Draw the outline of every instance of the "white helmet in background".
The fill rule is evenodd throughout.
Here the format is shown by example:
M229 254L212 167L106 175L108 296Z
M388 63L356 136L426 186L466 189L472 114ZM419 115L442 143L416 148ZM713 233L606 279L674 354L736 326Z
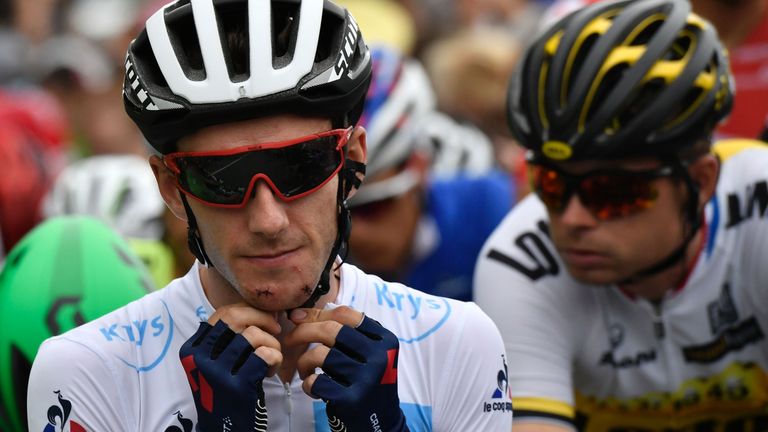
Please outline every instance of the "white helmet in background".
M433 112L422 119L418 133L418 146L428 154L431 160L430 175L434 177L444 177L458 174L477 175L487 172L494 167L496 162L492 143L486 134L477 128L469 124L463 124L440 112Z
M436 100L431 84L422 66L415 60L405 58L395 51L381 47L375 47L371 49L372 57L372 79L360 123L367 130L367 159L366 176L371 179L381 172L400 165L410 157L416 147L416 136L421 117L435 110Z
M160 194L153 174L146 160L140 156L130 155L100 155L77 161L65 168L59 176L43 202L43 213L46 218L61 215L89 215L101 219L125 237L152 240L161 240L164 234L163 216L165 205Z

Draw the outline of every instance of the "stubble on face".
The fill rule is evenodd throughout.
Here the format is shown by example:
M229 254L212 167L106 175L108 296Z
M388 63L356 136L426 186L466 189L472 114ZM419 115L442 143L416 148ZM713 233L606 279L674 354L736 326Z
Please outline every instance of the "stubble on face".
M306 301L314 290L329 256L336 237L336 206L338 179L334 178L314 193L291 202L283 202L269 190L265 182L242 209L218 209L195 202L190 202L197 220L203 243L214 267L209 270L215 282L205 289L207 295L211 291L228 301L244 301L259 309L270 311L278 311L298 307ZM276 142L325 131L331 127L328 120L301 118L287 115L211 127L203 130L186 141L186 151L220 150L261 142ZM282 257L275 259L269 258L274 254Z

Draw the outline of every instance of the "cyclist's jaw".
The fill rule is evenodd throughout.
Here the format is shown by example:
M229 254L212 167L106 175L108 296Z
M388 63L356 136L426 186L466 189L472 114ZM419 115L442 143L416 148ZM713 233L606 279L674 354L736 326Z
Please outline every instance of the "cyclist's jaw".
M579 281L592 284L610 284L619 282L662 259L679 245L683 235L683 220L681 216L684 194L683 189L668 178L653 180L659 194L656 203L650 208L622 217L601 221L582 203L577 194L572 195L561 212L549 211L552 239L569 273ZM638 160L620 162L618 168L638 170L652 168L659 162Z
M338 178L334 178L314 193L290 202L281 201L262 180L256 183L254 194L243 208L229 209L211 207L190 198L188 202L196 219L206 252L214 266L201 271L206 294L214 307L243 300L260 309L274 311L296 308L306 300L316 285L330 254L337 232L336 209ZM254 143L281 141L330 130L330 122L322 119L309 119L286 115L212 126L184 138L179 144L179 150L193 152L223 150ZM174 182L159 174L158 181L165 199L176 215L183 217L185 212ZM165 170L162 166L155 166L156 172Z

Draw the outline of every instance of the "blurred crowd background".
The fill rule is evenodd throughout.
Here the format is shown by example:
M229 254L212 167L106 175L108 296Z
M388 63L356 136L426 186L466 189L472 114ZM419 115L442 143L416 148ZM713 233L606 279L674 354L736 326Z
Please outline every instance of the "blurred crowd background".
M485 238L514 203L527 192L523 152L510 135L505 120L506 87L521 50L542 25L592 0L337 0L353 12L375 57L374 78L362 122L369 132L369 173L360 195L350 202L355 220L349 260L367 270L436 293L470 300L470 278L477 252ZM186 247L186 225L167 213L145 162L147 151L140 134L123 111L121 95L126 47L148 17L166 0L2 0L0 8L0 261L26 233L47 218L70 214L96 216L123 236L148 267L158 287L186 271L193 260ZM694 10L713 21L729 48L736 78L736 110L721 130L722 135L760 136L768 106L768 0L693 0Z
M127 238L133 249L148 266L158 287L188 270L192 259L186 248L186 226L166 212L146 163L147 151L139 132L123 111L121 94L126 46L147 20L166 0L3 0L0 6L0 166L0 261L26 233L47 218L69 214L96 216ZM457 175L476 177L491 171L508 176L492 220L487 221L486 235L524 191L522 154L509 135L504 118L507 81L526 38L534 33L549 1L519 0L340 0L357 18L368 44L379 54L376 68L379 103L369 108L364 121L371 133L369 158L374 170L369 170L370 185L407 168L410 182L382 185L359 206L352 250L360 249L360 255L348 258L359 265L404 281L415 256L426 257L436 240L424 233L423 213L436 177L446 181ZM386 234L393 226L398 235L395 241ZM460 296L469 299L467 280ZM395 150L385 149L397 134ZM411 202L410 211L396 201ZM412 220L405 230L399 220ZM379 157L375 147L386 150Z
M88 295L91 286L106 293L120 285L109 281L119 274L135 274L119 267L139 262L149 276L134 277L131 297L163 286L189 269L193 259L187 248L186 225L167 212L147 163L148 151L140 134L123 110L121 94L126 46L165 0L0 0L0 268L0 305L16 326L39 325L40 333L26 345L0 338L0 403L0 430L22 430L24 407L8 401L23 401L27 380L9 378L7 364L30 364L41 339L66 330L131 299ZM593 0L336 0L355 15L374 57L373 80L361 123L368 129L368 174L360 192L349 202L354 220L347 260L388 280L401 281L420 290L470 301L473 267L482 244L513 205L528 192L523 152L508 131L505 108L508 82L522 50L543 25ZM692 0L694 10L714 23L729 49L737 88L734 113L718 132L723 136L762 137L768 105L768 0ZM81 252L74 250L109 237L79 221L83 241L78 243L67 223L35 228L66 215L85 215L96 219L122 237L129 250L120 246ZM99 278L73 279L64 273L88 274L84 269L100 268ZM77 295L59 294L75 288L65 286L70 280L86 280ZM46 267L57 275L43 279L48 291L40 290ZM83 295L103 308L84 307ZM27 252L55 246L57 253ZM64 262L39 263L30 257Z

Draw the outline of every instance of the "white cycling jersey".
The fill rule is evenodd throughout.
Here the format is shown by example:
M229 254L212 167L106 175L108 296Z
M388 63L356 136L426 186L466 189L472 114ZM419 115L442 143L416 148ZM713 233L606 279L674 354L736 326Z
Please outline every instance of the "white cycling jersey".
M167 287L85 325L43 342L32 368L28 392L28 418L31 431L146 432L191 432L196 418L195 404L178 353L181 346L214 311L202 290L197 263L187 275L170 283ZM512 410L507 387L507 374L502 338L493 323L476 305L433 296L364 273L352 265L344 264L341 269L340 291L335 303L349 306L377 320L399 337L398 390L401 406L411 431L510 431ZM288 385L275 376L264 380L270 431L329 431L324 402L310 398L301 389L302 382L296 374Z
M505 340L515 421L562 422L587 431L768 431L768 228L768 147L739 151L723 163L715 197L706 205L706 241L684 286L669 295L658 305L625 294L615 286L595 286L578 283L567 272L548 236L548 217L542 202L533 194L515 207L484 245L479 257L474 280L475 300L497 323ZM744 142L730 142L735 147Z

